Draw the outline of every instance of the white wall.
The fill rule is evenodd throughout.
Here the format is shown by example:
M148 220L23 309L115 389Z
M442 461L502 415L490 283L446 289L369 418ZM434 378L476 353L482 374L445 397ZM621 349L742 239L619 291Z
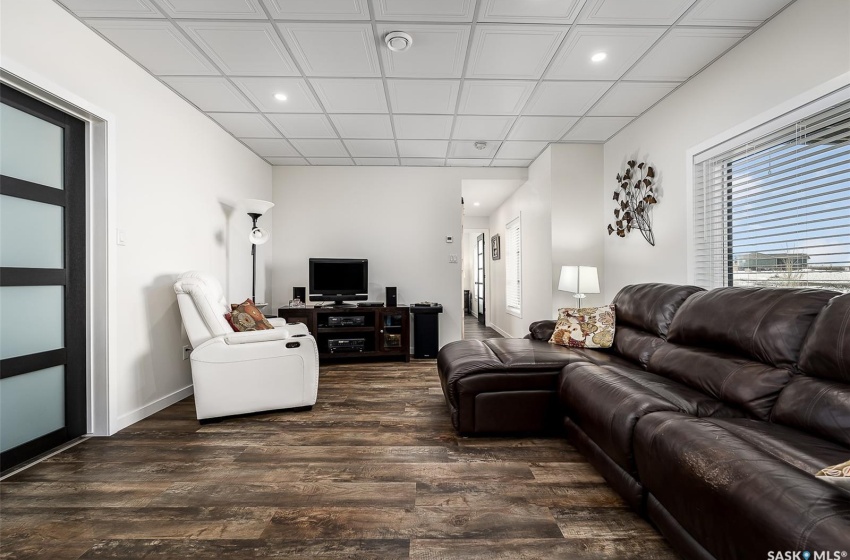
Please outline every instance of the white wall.
M500 234L502 258L491 263L490 286L492 304L488 310L488 324L505 336L520 337L525 335L531 322L551 317L552 308L552 288L551 284L552 264L552 212L551 208L552 192L551 163L552 153L551 147L546 149L529 168L528 181L490 215L490 236ZM522 287L522 317L518 317L507 312L505 302L505 253L506 249L505 234L506 225L518 216L521 220Z
M440 345L460 339L463 318L461 269L462 229L461 182L465 179L516 179L525 177L525 169L465 168L315 167L275 167L274 172L274 246L272 298L276 307L291 300L292 286L308 286L308 258L313 257L363 258L369 259L370 300L385 301L385 286L397 286L400 305L425 300L442 303L445 311L440 317ZM449 254L458 255L457 263L449 263ZM453 244L446 243L446 236L454 236Z
M603 147L599 144L557 144L551 146L552 208L551 236L552 240L552 318L557 317L557 309L564 307L574 307L578 304L573 294L557 290L562 265L597 266L600 283L605 276L604 261L604 226L600 226L598 218L603 208L603 202L598 195L604 184L602 175L603 159ZM596 306L603 305L609 301L603 294L587 294L581 305Z
M604 187L599 194L605 205L598 228L601 232L613 220L611 196L616 185L613 179L631 157L646 160L656 168L662 195L654 210L655 247L651 246L635 231L623 239L605 234L604 291L607 299L612 298L621 287L630 283L649 282L687 283L687 225L691 210L687 205L686 180L691 171L686 161L686 150L850 71L850 3L846 0L799 0L604 145Z
M189 362L181 359L181 348L186 343L172 285L178 273L193 269L210 271L221 280L233 302L249 296L251 276L250 248L247 239L250 222L236 207L243 198L271 198L271 167L53 2L49 0L3 0L0 27L0 66L60 97L71 95L92 112L107 117L111 149L108 158L115 196L109 227L111 237L119 227L126 233L127 245L110 249L110 258L116 259L113 301L117 304L116 322L109 326L116 343L109 349L111 364L109 380L113 395L110 429L114 431L152 413L191 392ZM271 227L272 219L263 217L263 226Z

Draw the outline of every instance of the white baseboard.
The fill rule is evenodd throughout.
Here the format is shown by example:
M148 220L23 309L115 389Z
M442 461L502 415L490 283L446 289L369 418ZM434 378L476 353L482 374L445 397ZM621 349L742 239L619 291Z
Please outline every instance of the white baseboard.
M512 335L507 332L496 325L491 323L490 325L486 325L488 326L506 338L514 338Z
M111 435L147 417L176 403L193 394L193 385L189 385L144 406L118 417L116 422L116 426L111 426L110 435Z

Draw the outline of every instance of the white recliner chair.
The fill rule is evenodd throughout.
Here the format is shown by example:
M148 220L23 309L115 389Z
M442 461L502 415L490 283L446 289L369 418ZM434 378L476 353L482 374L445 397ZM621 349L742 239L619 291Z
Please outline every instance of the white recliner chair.
M316 403L319 373L317 345L305 326L299 323L287 324L284 319L269 318L274 330L234 332L224 316L231 311L220 284L213 276L200 272L187 272L181 275L174 286L184 326L193 349L190 357L197 416L199 420L270 410L301 407L311 407Z

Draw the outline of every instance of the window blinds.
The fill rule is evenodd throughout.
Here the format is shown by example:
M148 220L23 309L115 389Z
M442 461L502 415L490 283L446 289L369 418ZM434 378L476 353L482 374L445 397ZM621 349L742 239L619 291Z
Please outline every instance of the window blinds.
M804 286L850 291L850 102L846 101L743 144L713 150L711 157L695 160L694 179L694 227L695 283L706 288L722 286Z
M522 298L521 273L521 237L520 218L518 217L506 225L505 261L506 279L506 301L507 311L519 316L521 316L521 302Z

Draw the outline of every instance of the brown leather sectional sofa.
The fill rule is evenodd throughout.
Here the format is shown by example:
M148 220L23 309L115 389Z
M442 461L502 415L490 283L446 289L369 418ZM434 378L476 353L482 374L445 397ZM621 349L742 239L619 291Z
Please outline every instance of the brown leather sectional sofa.
M534 322L527 338L462 341L444 346L438 357L438 370L455 428L462 434L534 432L564 426L567 437L635 509L650 519L680 553L689 558L767 558L770 551L818 551L850 553L850 492L813 477L820 468L850 460L850 294L808 289L724 288L708 291L690 286L646 284L625 287L615 298L617 322L614 346L609 350L583 350L547 344L555 321Z

